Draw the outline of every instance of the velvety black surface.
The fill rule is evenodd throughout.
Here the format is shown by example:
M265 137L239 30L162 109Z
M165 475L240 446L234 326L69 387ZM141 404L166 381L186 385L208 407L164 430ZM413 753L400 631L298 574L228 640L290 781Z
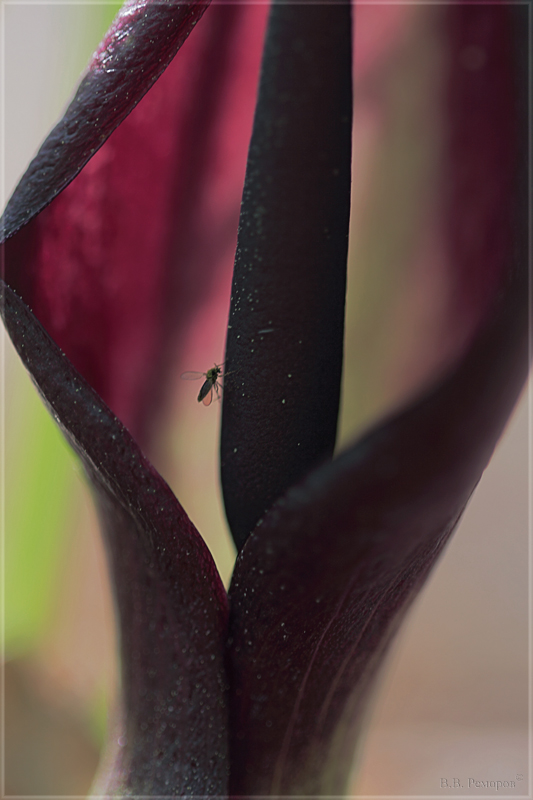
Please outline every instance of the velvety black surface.
M258 520L287 488L334 451L342 364L347 247L350 204L352 91L351 82L351 20L349 4L300 6L280 3L272 7L262 67L262 75L246 174L233 282L226 353L221 450L221 475L227 517L237 546L241 547Z
M210 795L225 794L228 769L226 683L223 660L227 614L227 596L207 547L165 482L151 466L123 426L75 370L22 301L2 282L2 303L5 323L14 345L47 406L82 461L93 489L110 558L120 625L124 719L122 729L114 735L122 741L108 775L101 778L101 792L144 795L185 794Z

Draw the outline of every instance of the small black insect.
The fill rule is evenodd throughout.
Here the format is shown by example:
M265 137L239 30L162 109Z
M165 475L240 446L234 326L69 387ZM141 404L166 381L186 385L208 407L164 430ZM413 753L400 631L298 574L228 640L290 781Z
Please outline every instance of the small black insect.
M216 365L204 373L191 371L182 373L181 378L185 380L196 380L204 376L205 380L199 392L197 400L207 406L211 404L213 396L213 388L218 398L219 397L220 387L218 381L222 373L222 365Z

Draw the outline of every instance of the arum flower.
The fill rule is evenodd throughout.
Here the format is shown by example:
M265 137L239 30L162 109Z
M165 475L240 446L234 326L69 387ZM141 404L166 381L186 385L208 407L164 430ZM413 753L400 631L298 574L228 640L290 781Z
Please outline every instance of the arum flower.
M333 459L340 389L350 190L351 94L351 18L348 4L313 6L274 4L270 14L243 195L226 348L220 471L227 517L239 553L228 595L204 542L175 497L144 455L168 365L169 346L196 300L190 277L203 268L206 281L218 251L231 240L232 217L221 200L212 159L230 127L227 102L237 44L259 25L260 10L235 5L206 8L205 4L149 3L127 2L94 58L74 100L17 187L3 218L5 249L4 320L14 344L47 405L83 463L93 489L110 558L121 631L123 710L95 790L104 795L320 795L346 792L355 747L378 668L402 618L455 527L485 467L525 380L528 354L527 29L524 6L456 4L439 9L437 19L448 64L441 98L445 123L442 172L442 229L453 274L457 335L441 374L411 401ZM137 148L145 182L130 240L120 236L123 207L132 193L119 164L127 147ZM187 81L169 71L146 97L136 128L123 121L193 32L177 61L189 57ZM155 126L157 110L168 124ZM167 80L168 95L155 94Z

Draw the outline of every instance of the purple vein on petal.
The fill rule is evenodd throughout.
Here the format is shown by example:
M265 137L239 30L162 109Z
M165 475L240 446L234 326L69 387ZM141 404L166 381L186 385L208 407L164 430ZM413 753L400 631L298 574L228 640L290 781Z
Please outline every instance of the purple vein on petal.
M368 615L367 619L341 665L337 671L318 714L315 729L319 734L323 726L327 713L341 677L357 650L366 630L373 618L380 604L379 598L371 613ZM371 594L370 588L360 602L364 603L366 598ZM350 585L347 590L343 599L344 604L352 585ZM398 582L396 579L391 579L391 586ZM380 601L383 602L383 596Z
M389 586L378 599L361 630L345 657L337 671L318 714L315 730L319 735L325 722L326 717L336 691L340 683L342 677L348 666L355 656L366 631L379 609L380 605L384 603L387 596L392 594L394 590L401 585L408 574L413 572L413 565L409 565L400 575L392 577ZM450 531L454 530L463 512L461 511L455 520L450 523ZM436 542L435 549L437 553L447 537L443 536L440 542ZM362 598L361 605L364 603L365 598ZM370 593L370 589L365 596L366 598Z
M273 775L271 794L274 795L279 794L279 790L293 730L298 714L300 705L305 692L306 685L319 651L326 636L329 630L340 614L341 610L349 595L356 578L355 575L348 584L339 599L336 609L327 622L318 641L310 657L307 668L301 682L291 715L287 723L287 727ZM321 726L317 723L316 730Z

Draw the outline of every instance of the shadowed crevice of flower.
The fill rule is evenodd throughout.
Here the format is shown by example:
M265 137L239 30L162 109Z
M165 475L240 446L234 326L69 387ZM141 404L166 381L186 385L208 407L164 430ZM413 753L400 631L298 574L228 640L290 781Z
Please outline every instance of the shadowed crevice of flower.
M230 591L229 622L226 597L209 554L178 503L122 425L63 354L17 294L33 264L18 260L20 284L5 289L5 326L52 413L82 460L94 490L110 554L120 619L123 660L123 733L98 790L113 795L226 795L239 796L340 794L346 791L368 699L391 638L458 521L488 461L523 384L528 369L528 8L516 5L452 5L435 9L448 66L441 102L446 126L442 170L442 201L448 254L457 289L458 318L468 334L440 380L332 460L339 394L349 185L350 21L348 5L302 7L281 4L272 10L244 197L228 339L222 442L222 478L229 521L240 550ZM182 269L194 269L192 257Z

